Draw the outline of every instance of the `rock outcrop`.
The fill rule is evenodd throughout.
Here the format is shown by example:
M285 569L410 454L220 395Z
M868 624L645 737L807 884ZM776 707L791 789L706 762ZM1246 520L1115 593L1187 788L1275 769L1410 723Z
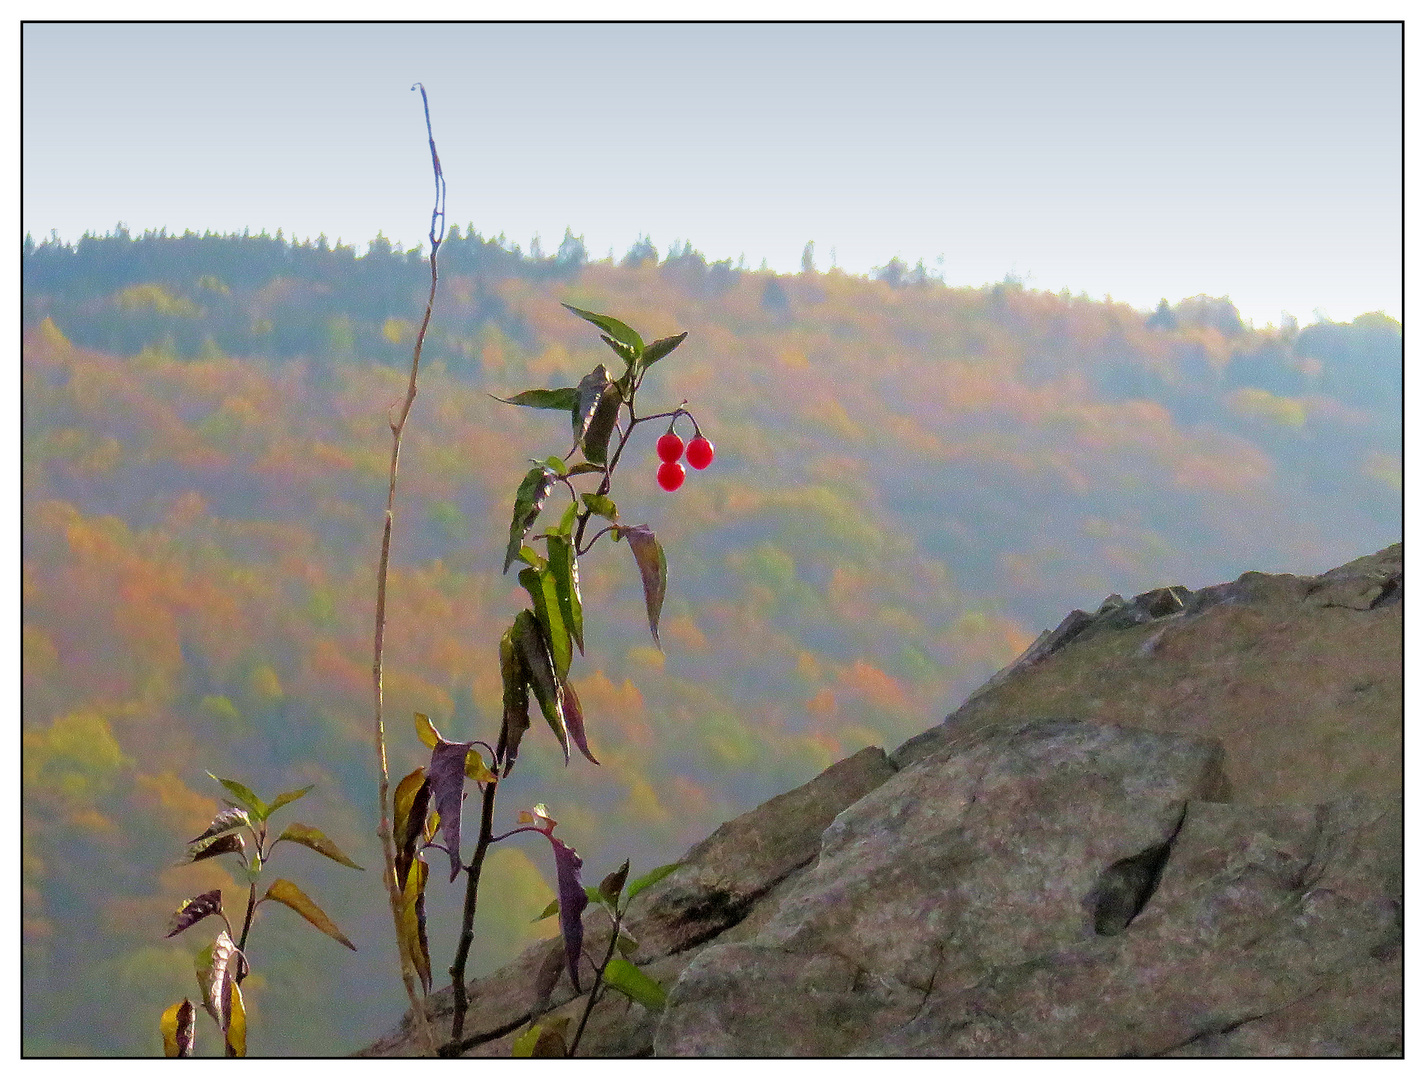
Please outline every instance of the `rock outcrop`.
M839 1056L1400 1055L1403 1051L1403 832L1401 809L1403 548L1400 544L1316 578L1254 574L1195 593L1176 585L1071 615L939 725L887 755L870 747L719 829L631 906L636 962L671 990L659 1015L612 993L595 1008L579 1052L605 1056ZM552 939L473 985L467 1054L506 1055L535 1010L536 975L561 945ZM544 1009L578 1019L586 1003L562 975ZM415 1053L409 1019L365 1054ZM607 919L593 910L584 919L591 950L607 943ZM432 998L438 1027L449 1018L449 990Z

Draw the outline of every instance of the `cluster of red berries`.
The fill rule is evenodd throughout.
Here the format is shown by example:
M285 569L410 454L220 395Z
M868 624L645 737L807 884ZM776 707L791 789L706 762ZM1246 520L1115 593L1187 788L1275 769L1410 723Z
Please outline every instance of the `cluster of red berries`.
M657 472L658 483L666 491L671 492L676 490L683 484L686 474L680 459L684 456L684 443L670 426L669 431L658 439L656 446L661 463ZM706 469L714 459L714 445L698 432L686 448L686 457L689 465L698 470Z

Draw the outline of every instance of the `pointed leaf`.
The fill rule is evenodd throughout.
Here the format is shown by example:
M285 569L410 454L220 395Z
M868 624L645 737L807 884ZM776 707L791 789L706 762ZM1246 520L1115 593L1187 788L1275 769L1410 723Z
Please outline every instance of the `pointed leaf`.
M645 370L653 364L666 356L679 346L687 337L687 331L671 337L662 338L650 343L644 348L642 358L642 366Z
M571 387L554 389L535 389L523 391L510 398L502 398L492 395L495 399L504 403L540 409L548 409L562 411L571 411L577 402L577 390Z
M441 734L427 715L416 711L413 715L415 729L419 739L428 748L433 749L442 738Z
M442 832L451 867L450 880L454 881L461 869L460 850L461 813L464 794L465 762L472 742L454 743L441 741L433 751L427 774L430 785L432 801L441 818Z
M206 831L189 842L190 845L195 845L214 836L245 826L251 826L251 819L247 811L240 807L228 807L217 814Z
M572 645L569 631L564 622L556 581L551 571L528 568L519 573L520 583L525 587L531 598L533 609L543 631L544 639L549 646L556 676L561 679L567 674L572 658Z
M222 913L221 889L215 889L184 901L170 919L169 928L164 937L172 937L210 915Z
M611 986L651 1011L661 1011L666 1003L666 993L658 982L646 974L622 955L615 954L610 960L604 972L604 981Z
M480 752L472 747L467 755L464 768L465 774L468 779L474 780L483 788L485 784L497 781L498 777L490 769Z
M563 304L568 310L595 325L615 339L630 347L639 355L643 354L644 346L641 337L627 325L614 318L587 311L568 304Z
M578 512L577 502L570 502L562 516L556 531L558 536L566 541L571 537ZM547 535L556 535L554 532Z
M191 1001L187 997L171 1006L162 1014L160 1027L164 1043L165 1057L189 1057L193 1055L195 1036L195 1023L196 1011Z
M570 468L568 475L571 477L591 473L602 473L606 471L605 467L586 461L577 464Z
M538 1017L547 1009L559 976L565 965L565 958L561 947L548 948L537 975L534 988L534 1001L530 1010L532 1017Z
M578 399L571 415L574 440L578 444L582 444L592 418L606 390L612 382L612 374L605 365L599 364L595 369L581 379L578 389Z
M601 465L606 464L608 444L615 427L623 397L616 385L611 384L606 388L593 413L581 444L584 454L588 461Z
M542 803L537 803L531 810L520 810L517 820L521 824L531 824L546 835L550 835L558 823L550 816L547 806Z
M537 922L542 921L555 914L559 911L559 901L556 896L546 907L532 922Z
M246 847L245 837L238 833L231 832L206 839L190 845L185 856L185 861L195 862L204 860L228 853L244 854Z
M517 616L514 628L514 644L546 721L554 732L564 752L566 766L569 759L569 740L564 716L561 683L555 676L554 665L542 628L533 612L525 610Z
M543 464L558 476L562 477L568 474L568 467L561 457L555 456L550 456L543 460Z
M606 344L628 365L632 365L638 362L638 354L629 346L606 335L600 335L602 341Z
M628 900L631 901L640 892L661 880L679 867L679 862L660 866L639 877L629 884L627 892Z
M245 1057L247 1052L246 1035L246 1013L242 992L237 982L231 980L226 984L225 992L228 996L226 1007L228 1022L225 1032L225 1056L238 1058Z
M283 793L277 796L268 808L269 815L281 807L298 800L315 788L314 784L296 790Z
M262 900L274 900L294 910L315 927L353 951L357 951L355 946L337 927L321 908L317 905L295 884L285 879L277 878L270 884Z
M589 749L584 728L584 722L581 704L572 684L565 680L560 681L563 705L563 714L567 730L571 739L586 759L596 765L600 764Z
M219 777L209 771L208 775L219 782L232 796L242 806L249 810L258 821L265 820L271 809L254 793L244 785L236 781Z
M667 577L666 559L662 548L651 530L645 525L616 528L616 535L627 539L639 569L643 586L650 628L654 640L661 650L661 643L658 638L658 623L666 591Z
M575 991L581 991L577 965L582 950L583 936L582 912L589 902L579 877L582 860L575 850L550 834L555 859L557 886L560 903L559 915L568 969Z
M404 887L406 876L424 832L430 793L423 768L418 768L399 781L393 799L393 820L392 829L398 885Z
M221 1030L228 1031L231 996L226 993L226 987L245 973L246 961L227 932L223 929L211 947L210 966L206 973L207 981L204 987L205 999Z
M626 859L619 868L606 876L599 885L599 892L608 902L616 906L618 902L628 875L630 864Z
M200 991L202 1003L205 1009L221 1027L222 1021L215 1003L213 1001L210 990L213 981L215 942L206 946L195 954L195 974Z
M511 1053L512 1058L529 1058L533 1057L535 1047L544 1029L538 1023L534 1023L516 1038L512 1044Z
M616 946L620 954L626 957L630 957L637 951L639 944L636 938L626 928L620 925Z
M512 1057L555 1058L567 1057L566 1035L571 1018L565 1016L534 1023L513 1042L511 1051Z
M274 843L286 840L300 844L346 866L360 870L365 869L353 861L332 841L318 828L294 822L285 828L283 832Z
M421 980L423 991L429 994L432 980L429 947L426 932L424 901L425 889L430 869L423 859L418 858L414 864L415 870L408 875L402 894L403 905L398 931L398 944L403 958L417 974Z
M504 762L504 772L507 776L517 756L523 734L530 727L529 712L528 674L514 644L514 628L504 631L500 643L500 664L503 688L503 717L498 758Z
M527 472L517 491L504 566L506 572L519 552L525 536L533 525L554 482L553 474L543 466L537 466Z
M573 543L567 536L550 536L547 543L550 554L549 569L553 578L554 588L562 620L572 639L582 654L584 650L582 602L578 571L577 557Z
M613 522L617 521L618 511L614 502L606 496L590 493L586 493L581 496L588 510Z

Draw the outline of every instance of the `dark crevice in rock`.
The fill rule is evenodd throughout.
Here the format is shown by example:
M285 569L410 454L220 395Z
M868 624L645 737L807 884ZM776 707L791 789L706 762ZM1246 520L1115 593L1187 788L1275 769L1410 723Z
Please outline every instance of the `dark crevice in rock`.
M1384 584L1381 592L1369 605L1370 610L1391 603L1403 601L1403 570L1391 576Z
M1323 988L1314 985L1309 991L1276 1007L1259 1012L1246 1015L1232 1021L1200 1030L1181 1042L1153 1052L1146 1056L1160 1057L1170 1054L1202 1041L1227 1035L1248 1024L1269 1018L1275 1014L1291 1008L1318 993Z
M1101 936L1110 936L1123 932L1142 910L1156 890L1176 839L1186 818L1187 809L1185 805L1170 835L1163 841L1114 863L1101 874L1085 901L1092 914L1094 933Z

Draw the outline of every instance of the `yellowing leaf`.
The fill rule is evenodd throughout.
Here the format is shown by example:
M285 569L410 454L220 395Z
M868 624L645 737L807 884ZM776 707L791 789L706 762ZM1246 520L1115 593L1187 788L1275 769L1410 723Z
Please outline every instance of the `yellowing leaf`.
M246 1021L245 1006L240 986L234 981L229 981L227 989L230 996L228 1009L229 1021L225 1036L225 1057L245 1057L247 1049L246 1036Z
M357 951L355 947L318 905L314 902L295 884L285 879L277 878L270 884L261 902L268 900L274 900L292 909L321 931L344 945L353 951Z
M276 842L286 840L300 844L346 866L360 870L365 869L353 861L332 841L320 829L295 822L288 826L278 838Z
M171 1006L162 1014L160 1026L164 1042L165 1057L185 1057L192 1056L194 1047L195 1009L187 997Z
M424 713L414 712L414 719L415 728L420 740L427 748L433 749L442 737L428 716Z
M481 753L473 747L467 754L465 765L465 776L482 784L497 781L498 777L488 768Z

